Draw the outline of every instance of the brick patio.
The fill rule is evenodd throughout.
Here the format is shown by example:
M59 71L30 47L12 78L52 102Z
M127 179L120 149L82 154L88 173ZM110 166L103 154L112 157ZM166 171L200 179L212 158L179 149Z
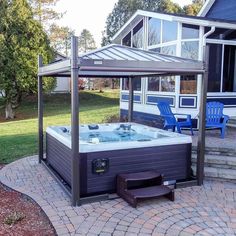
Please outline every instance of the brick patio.
M0 179L2 183L33 198L42 208L48 216L59 235L99 235L103 236L114 235L120 236L125 235L129 236L136 235L157 235L155 236L167 235L174 236L179 235L183 236L196 235L236 235L236 184L227 182L211 181L206 181L203 187L192 187L176 190L176 202L171 202L163 198L144 202L139 205L137 209L134 209L129 206L121 199L100 202L84 205L80 207L71 207L70 200L60 187L43 166L37 163L37 157L34 156L21 159L6 166L0 172Z
M220 130L206 130L206 149L213 150L221 152L231 152L236 153L235 141L236 139L236 128L227 127L225 134L225 138L224 139L220 138ZM195 150L197 146L198 136L198 131L194 131L194 136L192 136L193 146L194 150ZM189 135L190 135L190 131L184 130L183 133Z

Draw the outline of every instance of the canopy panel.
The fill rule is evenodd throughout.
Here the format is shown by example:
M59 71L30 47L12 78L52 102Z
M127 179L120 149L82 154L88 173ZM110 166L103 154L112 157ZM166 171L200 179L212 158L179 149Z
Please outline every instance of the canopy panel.
M112 44L82 55L78 58L79 62L79 76L94 77L125 77L138 76L159 75L196 74L204 73L204 67L203 62L199 61L166 55L155 52L132 48L120 45ZM65 77L70 76L70 59L65 59L65 60L53 63L39 68L39 76L60 76Z

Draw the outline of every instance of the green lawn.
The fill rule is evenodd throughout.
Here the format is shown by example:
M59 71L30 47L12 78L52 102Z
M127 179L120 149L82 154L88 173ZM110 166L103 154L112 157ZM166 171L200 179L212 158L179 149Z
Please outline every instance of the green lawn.
M16 120L12 121L4 121L4 111L0 109L0 163L9 163L21 157L31 155L37 153L37 98L33 97L25 99L27 100L16 110ZM101 122L109 116L118 114L119 110L119 90L107 90L103 93L93 92L81 92L80 97L80 123L97 123ZM44 111L44 129L50 125L61 125L70 124L70 95L61 94L45 96L44 102L45 106Z

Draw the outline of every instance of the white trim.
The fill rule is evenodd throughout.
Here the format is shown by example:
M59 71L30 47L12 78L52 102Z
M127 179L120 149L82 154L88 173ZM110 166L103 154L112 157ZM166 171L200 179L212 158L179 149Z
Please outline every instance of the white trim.
M178 21L178 30L177 35L176 50L176 56L181 57L181 45L182 31L182 23L179 23Z
M218 44L229 45L236 46L236 41L227 40L213 39L206 39L206 42L209 43L214 44Z
M222 51L221 64L221 78L220 91L222 94L223 88L223 80L224 66L224 56L225 46L223 43L222 47Z
M207 0L201 9L197 16L200 16L205 17L206 15L209 11L213 5L215 1L216 0Z
M160 94L150 93L152 94L146 94L145 99L145 104L143 105L155 105L158 103L154 102L148 102L148 96L151 96L161 98L159 97L164 98L169 98L173 99L173 105L170 104L171 107L175 107L176 101L176 99L175 94L171 95L166 94L162 94L158 95Z
M181 42L188 42L195 41L199 41L199 38L194 38L192 39L181 39Z
M236 92L222 92L224 93L216 92L208 92L207 95L209 97L211 97L215 98L215 97L217 98L222 97L231 98L235 98L236 94Z
M148 46L148 49L150 49L162 47L176 45L178 41L179 40L174 40L176 41L171 41L163 43L150 46Z
M197 95L195 94L196 95L192 95L188 94L190 95L182 95L184 96L180 95L179 98L179 107L180 109L185 108L190 108L197 109ZM182 105L182 99L193 99L194 101L194 105Z

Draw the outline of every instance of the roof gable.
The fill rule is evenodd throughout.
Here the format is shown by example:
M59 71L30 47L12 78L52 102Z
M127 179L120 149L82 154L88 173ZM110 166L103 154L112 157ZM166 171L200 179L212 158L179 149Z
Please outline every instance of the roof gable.
M236 0L226 0L228 1L222 0L215 0L213 4L206 14L205 17L210 18L216 18L220 19L227 20L235 21L236 19L236 13L235 15L236 9Z
M236 29L236 21L228 20L213 18L209 18L198 16L193 16L177 14L153 12L149 11L138 10L121 28L113 37L112 40L115 43L120 43L121 39L137 24L139 23L142 18L147 17L162 19L162 20L175 21L182 23L197 25L202 26L210 27L214 26L220 28L232 29ZM236 0L231 0L235 1L236 4Z

